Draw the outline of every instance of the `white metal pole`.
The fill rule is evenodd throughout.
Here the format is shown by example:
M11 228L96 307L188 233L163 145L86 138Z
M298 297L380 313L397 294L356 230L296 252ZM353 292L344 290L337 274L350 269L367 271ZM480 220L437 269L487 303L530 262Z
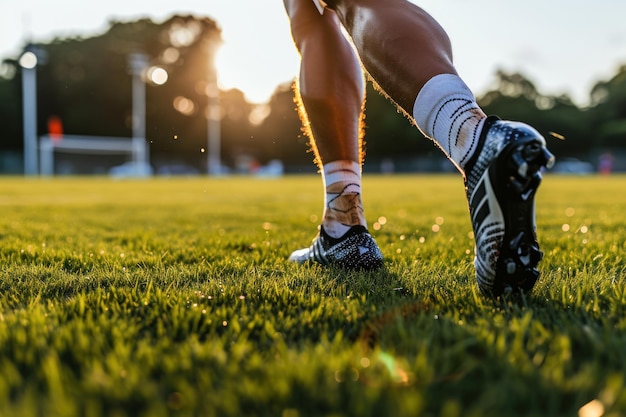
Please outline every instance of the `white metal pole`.
M52 140L49 136L45 136L40 139L39 146L40 172L42 176L52 176L54 173L54 144Z
M23 107L24 155L24 175L38 175L37 135L37 107L36 84L36 76L37 56L32 52L25 52L19 60L22 69Z
M146 146L138 146L138 142L146 142L146 90L145 83L143 79L143 75L148 65L148 56L142 53L132 53L129 57L129 64L132 76L132 133L134 146L133 147L133 159L138 162L148 162L148 157L147 152L143 151Z

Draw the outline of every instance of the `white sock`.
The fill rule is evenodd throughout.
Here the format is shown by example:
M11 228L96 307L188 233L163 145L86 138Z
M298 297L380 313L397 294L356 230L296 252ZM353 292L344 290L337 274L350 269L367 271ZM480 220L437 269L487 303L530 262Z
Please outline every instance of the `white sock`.
M337 238L341 237L354 225L366 225L361 197L361 167L359 163L348 160L340 160L331 162L323 165L323 170L322 174L325 191L324 212L322 224L326 233L332 237Z
M440 74L430 79L419 92L414 105L413 114L415 121L422 132L437 143L448 157L462 173L466 163L471 157L476 149L481 129L486 116L476 102L474 95L461 78L453 74Z

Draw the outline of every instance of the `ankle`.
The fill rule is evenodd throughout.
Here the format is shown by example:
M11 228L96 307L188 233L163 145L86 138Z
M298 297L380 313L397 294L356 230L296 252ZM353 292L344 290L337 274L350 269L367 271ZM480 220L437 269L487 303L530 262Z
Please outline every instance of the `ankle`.
M336 197L330 201L325 208L322 221L322 226L328 235L334 238L340 238L349 230L354 226L367 226L362 203L360 193L347 193Z

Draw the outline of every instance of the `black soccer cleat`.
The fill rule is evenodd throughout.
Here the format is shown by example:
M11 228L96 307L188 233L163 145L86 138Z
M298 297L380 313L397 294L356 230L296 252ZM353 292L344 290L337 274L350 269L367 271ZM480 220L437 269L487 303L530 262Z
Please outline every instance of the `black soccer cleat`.
M302 264L308 262L315 262L324 265L329 265L338 266L342 268L356 270L372 270L380 268L383 263L383 257L381 251L365 226L357 225L352 227L340 238L337 239L330 237L321 226L320 231L310 247L294 251L290 256L288 260Z
M482 130L477 152L465 167L465 183L475 240L475 268L479 288L483 293L494 295L519 291L527 293L532 289L540 274L537 267L543 255L539 248L536 233L534 197L542 179L540 170L544 167L550 168L554 163L555 157L547 150L545 140L534 128L519 122L502 121L496 117L488 117Z

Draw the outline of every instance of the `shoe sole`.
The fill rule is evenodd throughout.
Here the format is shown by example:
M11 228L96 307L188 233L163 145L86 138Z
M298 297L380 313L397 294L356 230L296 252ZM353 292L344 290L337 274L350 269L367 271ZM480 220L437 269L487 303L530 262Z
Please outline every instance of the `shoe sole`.
M504 223L504 231L498 256L493 292L497 294L508 293L518 290L526 293L532 290L540 274L537 267L543 256L537 241L535 215L535 196L542 179L541 173L542 167L550 168L554 162L554 157L547 149L543 141L536 138L523 138L508 145L497 158L495 162L488 170L491 183L495 185L494 191L502 212Z

